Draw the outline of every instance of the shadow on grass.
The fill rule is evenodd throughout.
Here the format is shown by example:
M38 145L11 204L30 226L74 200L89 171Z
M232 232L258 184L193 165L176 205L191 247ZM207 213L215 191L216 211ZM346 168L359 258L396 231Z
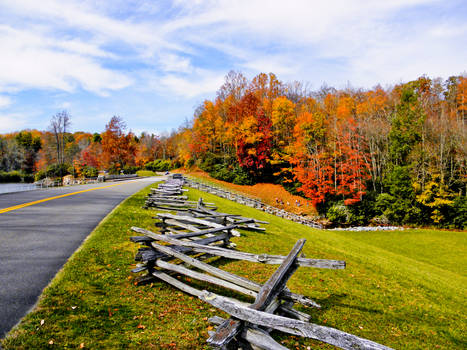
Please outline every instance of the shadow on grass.
M341 301L346 298L349 294L343 293L341 294L331 294L328 298L315 299L316 302L321 305L321 310L324 311L329 310L338 306L340 307L352 309L364 312L376 314L382 314L381 310L363 307L361 306L348 304Z

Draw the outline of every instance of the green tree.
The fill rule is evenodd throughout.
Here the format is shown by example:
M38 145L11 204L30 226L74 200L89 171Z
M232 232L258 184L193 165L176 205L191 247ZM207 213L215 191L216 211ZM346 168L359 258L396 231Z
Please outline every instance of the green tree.
M391 129L389 135L390 148L389 149L391 160L394 165L407 166L408 164L408 158L414 147L417 143L421 141L422 135L422 128L425 117L423 110L419 102L418 97L412 85L410 84L403 88L401 95L400 102L396 107L395 115L392 121Z
M391 196L392 200L386 203L390 206L383 212L391 221L399 224L419 221L420 211L416 206L412 174L413 165L410 161L410 157L416 146L422 141L422 129L425 117L423 110L420 104L418 96L415 90L416 86L416 82L409 83L402 87L401 96L393 117L389 134L389 154L390 160L387 179L386 180L386 187Z
M23 152L23 159L21 169L27 173L32 173L34 169L34 165L37 159L38 151L42 148L41 140L39 136L35 137L32 136L31 132L21 132L16 135L15 139L18 145Z

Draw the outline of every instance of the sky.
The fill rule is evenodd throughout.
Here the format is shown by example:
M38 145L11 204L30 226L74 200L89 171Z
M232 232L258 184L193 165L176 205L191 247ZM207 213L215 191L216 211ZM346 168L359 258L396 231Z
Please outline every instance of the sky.
M446 78L453 75L465 74L467 70L467 1L463 0L229 0L151 0L0 0L0 133L29 129L47 130L52 116L64 109L71 115L72 131L101 132L114 114L120 116L132 131L160 134L175 129L193 116L194 109L206 99L213 99L230 69L241 72L250 79L262 72L275 74L283 82L300 81L317 90L324 84L338 88L346 87L367 88L380 84L385 87L415 79L422 75Z

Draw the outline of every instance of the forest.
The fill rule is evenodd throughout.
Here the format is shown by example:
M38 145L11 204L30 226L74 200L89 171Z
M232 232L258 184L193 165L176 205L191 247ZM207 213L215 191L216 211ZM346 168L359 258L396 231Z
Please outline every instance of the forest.
M71 118L65 110L53 116L47 131L27 130L0 136L0 180L20 179L24 181L68 174L91 177L103 169L113 173L132 173L140 169L163 171L179 167L190 169L198 167L217 179L247 185L262 182L280 184L290 192L308 199L316 208L319 215L334 225L390 224L465 229L467 220L467 78L461 75L442 80L423 76L413 81L385 88L378 86L371 89L357 89L350 87L338 90L327 85L312 91L307 84L300 82L283 83L273 74L260 74L249 80L240 72L230 71L212 100L205 100L195 111L192 121L167 134L159 135L144 133L137 135L128 130L122 118L114 115L101 133L69 132Z

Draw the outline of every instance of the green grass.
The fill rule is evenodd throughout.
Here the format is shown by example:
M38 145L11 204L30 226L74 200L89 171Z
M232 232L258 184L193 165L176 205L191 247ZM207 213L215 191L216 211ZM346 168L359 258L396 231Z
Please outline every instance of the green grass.
M298 308L312 315L312 322L337 328L398 349L466 349L465 264L466 233L429 230L413 230L390 232L344 232L316 230L195 190L190 190L189 195L194 200L200 196L207 201L218 203L219 211L236 213L268 221L266 234L244 231L242 237L232 239L240 250L258 253L286 254L298 238L307 238L304 252L307 257L347 260L346 270L332 270L299 268L288 284L291 290L311 297L323 306L321 310ZM153 211L141 209L147 189L131 197L109 215L71 258L43 294L37 307L2 343L4 349L77 348L83 343L85 348L192 349L208 348L205 344L208 327L207 316L222 314L208 305L160 282L144 286L134 286L134 276L129 272L137 246L128 239L133 234L128 230L133 225L154 229ZM225 269L261 282L265 281L277 267L238 261L219 260L215 263ZM290 348L333 348L316 341L274 333L274 336ZM227 295L238 296L218 289L210 289ZM201 288L207 288L206 284L196 283Z
M136 175L140 177L147 177L158 176L158 174L152 171L148 170L140 170L136 172Z

